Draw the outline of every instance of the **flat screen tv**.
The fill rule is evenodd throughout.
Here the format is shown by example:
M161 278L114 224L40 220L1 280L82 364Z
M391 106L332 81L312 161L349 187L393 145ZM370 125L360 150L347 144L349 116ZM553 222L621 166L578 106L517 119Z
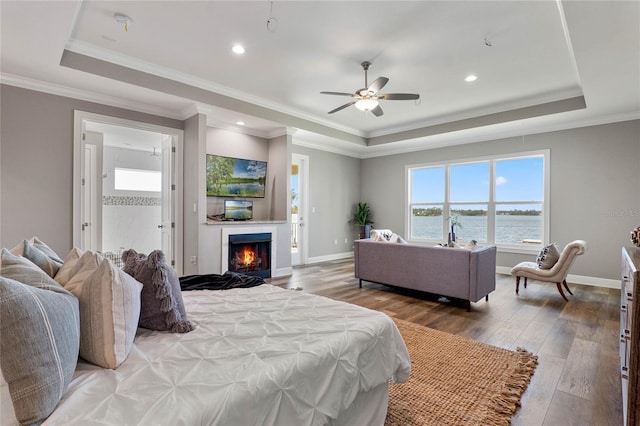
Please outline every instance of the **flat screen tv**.
M251 220L253 217L253 201L235 200L224 200L224 216L225 220Z
M227 196L249 198L265 198L267 163L262 161L251 160L207 154L206 159L206 178L207 196L214 196L223 197Z

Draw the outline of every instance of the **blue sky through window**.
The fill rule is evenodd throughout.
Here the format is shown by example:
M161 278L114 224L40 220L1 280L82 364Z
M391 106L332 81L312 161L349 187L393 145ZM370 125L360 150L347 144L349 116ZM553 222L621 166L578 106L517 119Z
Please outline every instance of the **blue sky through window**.
M544 159L540 156L496 161L495 201L531 201L543 199ZM489 201L489 162L450 165L450 202L468 202ZM416 169L412 170L412 194L411 199L413 203L443 203L445 198L444 193L445 167L433 167L432 168ZM506 206L501 206L504 211L512 208Z

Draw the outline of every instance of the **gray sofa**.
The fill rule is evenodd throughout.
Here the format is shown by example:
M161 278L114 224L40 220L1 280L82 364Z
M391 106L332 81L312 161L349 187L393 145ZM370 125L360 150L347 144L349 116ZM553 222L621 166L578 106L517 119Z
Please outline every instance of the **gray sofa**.
M369 238L354 241L355 278L359 278L361 288L363 280L426 292L467 301L467 310L470 310L470 302L477 302L484 297L488 300L488 294L495 289L496 265L496 246L477 247L473 250L374 241Z

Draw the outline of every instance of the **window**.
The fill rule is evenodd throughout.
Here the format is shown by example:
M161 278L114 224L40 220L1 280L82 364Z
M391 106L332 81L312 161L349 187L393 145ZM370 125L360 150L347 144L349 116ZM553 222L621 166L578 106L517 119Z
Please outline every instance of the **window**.
M407 168L409 208L408 213L408 234L410 239L441 242L447 241L450 230L450 219L454 217L460 225L455 228L456 238L460 242L475 240L481 243L494 244L505 247L537 247L548 239L548 205L545 185L548 181L546 170L548 151L510 157L494 157L473 161L433 165L411 166Z
M161 192L161 188L162 180L160 171L128 169L120 168L115 168L114 177L114 189L119 190L138 191Z

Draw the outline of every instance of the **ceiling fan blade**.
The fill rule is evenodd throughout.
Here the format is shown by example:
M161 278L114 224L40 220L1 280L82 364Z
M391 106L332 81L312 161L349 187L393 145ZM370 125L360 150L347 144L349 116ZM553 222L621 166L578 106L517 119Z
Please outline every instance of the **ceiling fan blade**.
M375 93L382 89L387 83L389 79L385 77L379 77L369 85L368 90Z
M354 97L355 96L353 93L337 92L326 91L322 91L321 94L331 95L346 96Z
M378 99L391 100L416 100L420 98L419 94L394 93L390 93L392 94L383 94L377 95Z
M375 109L370 110L374 115L378 117L383 115L384 113L380 105L379 105L374 108Z
M338 107L333 110L329 111L328 114L331 114L339 111L350 106L355 104L356 102L357 101L353 101Z

